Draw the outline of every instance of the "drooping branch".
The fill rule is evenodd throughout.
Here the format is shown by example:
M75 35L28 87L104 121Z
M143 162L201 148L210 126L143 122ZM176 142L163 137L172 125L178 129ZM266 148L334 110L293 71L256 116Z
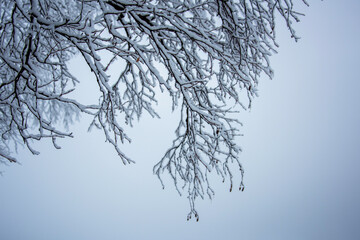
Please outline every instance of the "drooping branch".
M0 113L0 159L10 162L16 161L10 154L9 143L24 144L34 154L39 153L32 148L31 141L50 138L57 149L56 138L72 137L71 132L63 131L60 122L69 122L80 112L94 116L90 128L94 126L102 130L107 141L112 144L124 164L134 162L120 149L120 143L131 140L124 131L123 124L132 125L132 120L140 118L144 111L155 117L159 117L151 105L157 102L155 88L158 86L172 97L174 110L179 105L182 113L176 133L176 139L159 163L154 166L154 173L161 179L161 174L166 170L172 178L179 193L186 187L191 209L189 217L193 214L198 218L194 205L197 197L212 197L214 193L207 175L213 172L230 181L230 191L233 186L233 162L242 176L238 189L243 190L243 170L238 154L241 150L236 141L240 124L235 115L238 110L251 108L251 100L256 94L259 78L262 73L273 76L269 58L276 51L275 16L279 15L284 19L292 37L298 39L292 26L292 21L298 21L301 14L295 11L293 0L180 0L158 0L154 1L134 0L19 0L13 1L7 0L0 3ZM99 101L91 105L83 105L68 95L76 89L77 80L71 75L66 64L75 55L81 56L96 79L100 95ZM121 70L119 76L110 77L109 72L114 65ZM248 98L244 103L244 96Z

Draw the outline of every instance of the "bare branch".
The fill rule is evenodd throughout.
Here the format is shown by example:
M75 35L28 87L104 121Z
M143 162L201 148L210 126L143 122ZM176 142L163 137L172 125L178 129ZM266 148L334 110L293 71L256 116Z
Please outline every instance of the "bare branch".
M96 127L102 130L107 141L112 144L124 164L134 162L120 148L120 143L131 141L124 131L123 124L132 125L132 121L141 117L144 111L155 117L159 117L152 104L157 103L155 88L158 86L172 97L174 110L178 105L181 110L181 117L173 144L153 169L161 181L161 174L165 171L170 174L180 195L186 188L191 209L188 218L194 215L198 220L198 215L195 209L195 199L206 196L211 197L215 194L208 177L213 171L224 180L228 179L232 191L234 171L238 171L242 178L238 184L240 190L244 190L243 177L244 171L238 155L241 150L236 141L240 124L235 113L240 109L251 108L251 99L257 95L258 80L262 73L272 77L273 71L270 66L269 57L276 52L275 31L275 16L280 15L285 21L291 35L295 40L299 39L292 26L292 21L298 21L301 14L293 9L293 0L158 0L154 1L134 0L129 1L117 0L5 0L0 2L0 129L1 133L0 148L0 160L15 162L9 147L11 143L24 145L34 154L39 154L32 146L32 141L50 138L55 148L61 148L56 143L57 138L72 137L72 132L63 131L62 123L68 124L80 113L91 115L93 120L89 128ZM85 105L69 97L79 81L70 73L66 64L75 55L81 56L95 77L101 97L93 105ZM121 69L119 76L110 79L109 70L114 64Z

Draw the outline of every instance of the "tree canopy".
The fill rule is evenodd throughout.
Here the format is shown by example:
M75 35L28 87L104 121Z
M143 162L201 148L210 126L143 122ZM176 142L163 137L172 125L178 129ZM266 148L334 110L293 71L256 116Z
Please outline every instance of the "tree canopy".
M233 187L233 170L239 171L242 177L244 171L237 154L242 150L235 140L238 133L239 122L236 113L240 108L247 109L251 107L251 100L256 94L260 74L273 75L268 57L277 51L275 17L283 18L292 38L299 39L292 26L292 21L298 21L301 14L295 11L293 0L67 0L2 0L0 4L0 162L15 162L12 146L24 145L34 154L39 154L32 146L32 140L51 139L55 148L59 148L55 140L59 138L72 137L72 133L64 130L58 123L70 123L73 117L80 113L91 115L93 119L91 126L102 130L108 142L112 144L124 165L133 162L121 149L121 143L131 140L123 130L123 124L130 124L145 112L155 117L159 116L152 106L157 102L155 88L159 88L171 96L173 109L182 111L174 140L162 159L155 165L153 171L161 179L161 174L165 172L171 176L179 193L186 190L191 208L188 218L193 215L198 219L194 204L196 197L213 196L214 192L207 176L213 172L230 181L230 192ZM91 105L86 105L69 96L81 79L76 79L69 70L67 64L70 59L77 55L83 58L95 77L101 96ZM109 77L109 67L118 64L122 72L116 77ZM243 191L243 180L235 186ZM248 100L244 101L244 94Z

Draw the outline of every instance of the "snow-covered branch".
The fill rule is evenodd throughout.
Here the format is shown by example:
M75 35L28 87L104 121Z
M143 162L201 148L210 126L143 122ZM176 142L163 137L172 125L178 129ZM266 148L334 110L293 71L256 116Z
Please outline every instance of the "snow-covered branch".
M240 190L244 189L242 177L244 172L238 154L241 150L236 141L239 123L234 112L251 107L251 100L256 94L260 73L273 77L269 58L276 51L275 32L275 16L280 16L284 19L292 37L298 39L292 26L292 21L298 21L301 14L293 9L293 0L78 0L5 0L0 2L0 134L0 159L10 162L16 161L11 155L10 143L23 144L34 154L39 154L31 145L32 141L50 137L55 147L57 138L72 137L71 132L62 131L59 122L70 123L76 114L83 113L93 116L91 125L103 130L106 140L113 145L124 164L134 162L121 151L121 143L130 140L121 126L123 121L132 126L133 118L140 118L144 111L154 116L158 116L152 105L157 102L155 91L156 85L172 97L174 109L178 106L182 113L174 142L159 163L154 166L154 173L161 179L161 174L166 170L172 178L179 192L183 188L187 189L191 210L189 217L193 214L198 218L194 205L196 197L212 197L214 193L207 175L213 172L230 181L230 191L233 187L233 172L238 170L242 178L238 185ZM66 64L75 55L81 56L95 77L101 95L96 104L85 105L69 97L79 80L72 76ZM120 62L122 70L118 77L109 77L109 69ZM249 99L243 102L244 95ZM235 163L235 169L230 163Z

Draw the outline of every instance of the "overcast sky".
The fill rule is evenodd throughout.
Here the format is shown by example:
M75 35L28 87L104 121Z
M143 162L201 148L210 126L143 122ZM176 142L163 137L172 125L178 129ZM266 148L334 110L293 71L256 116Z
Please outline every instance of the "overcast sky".
M243 239L248 240L277 239L360 239L360 175L360 87L359 76L360 2L356 0L326 1L312 0L309 8L301 9L306 15L299 24L295 25L301 40L295 44L282 23L278 26L279 54L272 57L272 65L275 71L274 80L263 78L259 86L260 98L254 99L252 111L240 113L239 119L245 124L240 131L245 135L238 140L244 151L240 157L245 169L245 192L229 192L228 184L215 181L216 196L213 200L197 200L197 207L201 221L185 221L189 208L186 196L180 197L170 182L162 189L158 179L152 173L152 167L161 157L171 142L178 117L166 104L159 104L158 109L162 116L161 120L145 117L128 132L133 141L132 145L126 145L124 150L137 164L124 166L112 147L105 142L101 132L87 133L89 119L84 117L73 126L75 138L60 142L63 150L55 150L46 142L36 145L41 154L35 157L20 148L18 157L23 165L0 166L3 175L0 179L0 239L8 240L77 239L130 239ZM90 81L85 71L73 61L73 68L78 70L75 74L82 81L81 86L88 86ZM84 99L93 95L85 94Z

